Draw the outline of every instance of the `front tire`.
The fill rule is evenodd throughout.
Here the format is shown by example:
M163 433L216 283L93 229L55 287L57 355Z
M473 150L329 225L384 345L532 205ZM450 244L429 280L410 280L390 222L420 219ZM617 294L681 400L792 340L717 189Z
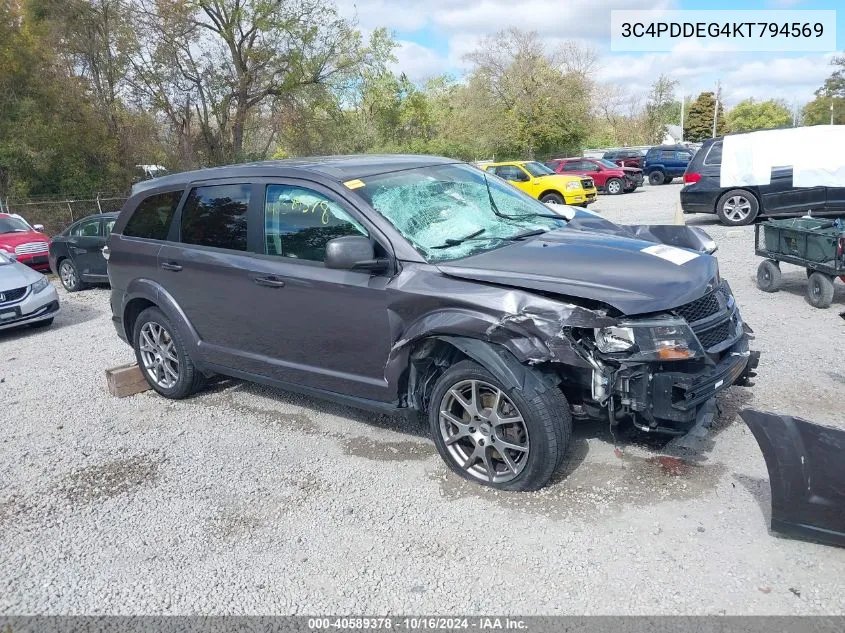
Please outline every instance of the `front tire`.
M605 188L609 195L618 195L622 193L625 189L624 184L620 179L616 178L612 178L607 181Z
M648 174L648 178L649 184L655 186L663 184L664 180L664 173L661 171L653 171Z
M76 292L85 288L84 283L82 282L75 265L69 258L65 258L59 263L58 271L61 282L67 292Z
M529 387L524 390L509 388L477 363L467 360L456 364L445 372L436 383L429 406L428 414L431 433L439 454L452 470L467 480L502 490L513 491L537 490L546 485L562 461L570 441L572 424L568 402L560 390L537 381L537 387Z
M780 269L777 263L773 260L765 260L759 264L757 272L757 284L759 289L770 294L776 292L780 289L782 281L782 277Z
M809 277L806 297L807 301L813 306L820 309L824 309L829 308L832 303L834 292L834 287L833 278L819 272L815 272Z
M667 175L668 176L664 176L663 184L670 184L673 182L674 178Z
M754 195L744 190L730 190L720 197L716 205L717 214L722 223L727 226L740 226L747 225L754 221L759 212L759 204Z
M196 369L179 332L158 307L151 307L141 312L135 323L133 333L133 344L138 364L147 381L153 389L166 398L175 399L183 399L201 389L205 381L203 374Z
M552 192L553 193L548 193L542 196L540 200L543 203L551 203L563 205L565 204L565 200L560 194Z

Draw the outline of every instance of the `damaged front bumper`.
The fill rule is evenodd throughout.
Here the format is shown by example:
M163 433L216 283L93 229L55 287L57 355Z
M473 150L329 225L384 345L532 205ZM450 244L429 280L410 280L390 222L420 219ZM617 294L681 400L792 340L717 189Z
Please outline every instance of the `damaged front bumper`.
M736 384L743 384L759 364L759 352L750 351L748 338L744 336L715 364L695 370L690 369L685 371L674 370L666 364L651 364L620 371L617 376L617 394L620 404L630 412L637 427L646 432L679 435L686 433L695 423L698 412L701 406L720 392Z

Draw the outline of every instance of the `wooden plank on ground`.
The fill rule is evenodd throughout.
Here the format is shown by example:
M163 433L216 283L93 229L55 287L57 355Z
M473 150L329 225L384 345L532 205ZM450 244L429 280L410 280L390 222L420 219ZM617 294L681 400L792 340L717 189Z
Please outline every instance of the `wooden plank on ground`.
M133 363L128 365L121 366L106 370L106 376L108 388L111 395L118 397L126 397L149 390L150 387L138 365Z

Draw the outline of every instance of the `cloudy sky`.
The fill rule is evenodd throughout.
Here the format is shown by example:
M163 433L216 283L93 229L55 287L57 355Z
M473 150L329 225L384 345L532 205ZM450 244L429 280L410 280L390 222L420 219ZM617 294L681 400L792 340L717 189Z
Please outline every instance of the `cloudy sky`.
M837 9L838 0L710 0L706 3L697 0L424 0L338 0L341 11L355 17L364 32L380 26L388 27L400 43L397 68L416 81L446 72L459 76L468 68L463 56L475 48L481 37L511 27L537 31L551 49L564 39L579 39L591 44L601 55L600 80L625 84L632 93L644 92L661 72L679 80L678 93L695 94L703 90L712 90L716 81L722 82L724 100L730 105L749 97L764 99L776 97L800 105L812 98L814 91L833 70L829 65L832 53L746 53L697 51L694 46L670 53L610 53L610 9ZM845 8L837 13L837 46L845 49L845 12Z

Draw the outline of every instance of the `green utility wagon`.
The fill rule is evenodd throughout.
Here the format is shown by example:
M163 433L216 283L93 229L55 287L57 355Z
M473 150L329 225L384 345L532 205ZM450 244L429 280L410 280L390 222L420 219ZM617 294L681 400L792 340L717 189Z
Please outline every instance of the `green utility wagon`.
M834 294L834 282L837 276L845 282L845 222L841 219L821 219L808 217L768 221L755 226L755 254L767 258L759 265L757 273L757 286L765 292L776 292L781 286L780 262L785 262L806 268L808 278L807 301L816 308L829 308Z

